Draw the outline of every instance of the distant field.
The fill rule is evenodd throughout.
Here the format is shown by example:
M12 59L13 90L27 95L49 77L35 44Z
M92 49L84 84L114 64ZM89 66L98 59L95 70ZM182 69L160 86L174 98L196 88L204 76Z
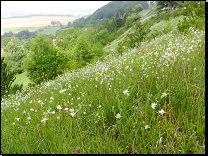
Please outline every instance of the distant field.
M46 29L42 31L37 33L37 35L41 34L39 33L49 35L50 34L55 35L56 31L60 29L60 26L53 26L49 27Z
M8 31L17 32L28 29L30 31L34 31L42 27L50 25L52 26L51 23L51 21L60 21L63 25L67 25L68 22L72 22L76 19L80 18L81 17L65 16L32 16L34 17L16 18L1 19L1 28ZM2 30L1 33L2 36L4 32Z
M18 33L19 32L23 30L34 31L38 29L43 28L43 26L39 27L19 27L11 28L7 28L5 29L9 32L10 31Z

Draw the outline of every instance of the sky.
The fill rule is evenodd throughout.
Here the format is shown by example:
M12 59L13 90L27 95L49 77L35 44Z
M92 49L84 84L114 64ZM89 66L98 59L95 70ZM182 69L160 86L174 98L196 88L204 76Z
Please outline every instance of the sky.
M9 12L13 11L18 12L16 11L31 13L44 13L63 12L67 12L65 11L72 12L81 12L81 10L84 11L89 11L92 13L96 11L97 9L102 7L110 2L111 1L1 1L1 11L4 12Z

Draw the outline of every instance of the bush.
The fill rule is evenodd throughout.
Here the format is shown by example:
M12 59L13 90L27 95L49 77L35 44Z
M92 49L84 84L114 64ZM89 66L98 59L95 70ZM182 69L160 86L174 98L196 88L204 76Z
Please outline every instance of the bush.
M12 87L11 86L10 92L11 94L15 94L17 91L21 91L23 87L23 84L20 85L16 84Z
M192 20L186 17L182 20L184 21L180 21L179 19L179 23L177 25L177 30L181 31L179 32L184 32L185 34L189 31L188 30L192 25Z

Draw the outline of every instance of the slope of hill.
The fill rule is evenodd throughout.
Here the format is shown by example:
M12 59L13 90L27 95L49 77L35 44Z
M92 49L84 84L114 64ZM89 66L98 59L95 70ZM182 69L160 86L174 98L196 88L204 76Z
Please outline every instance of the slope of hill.
M153 33L152 30L159 32L159 34L149 40L142 42L141 46L125 51L123 55L119 55L115 52L110 53L103 61L98 61L83 68L77 70L69 71L53 80L38 85L33 88L24 89L23 91L2 100L1 105L1 153L51 153L55 154L64 153L97 153L119 154L160 153L174 153L178 154L187 153L205 153L205 58L205 30L201 30L190 27L187 33L179 32L174 25L182 16L165 21L161 21L152 25L149 33ZM104 48L111 50L125 37L125 33L121 37ZM161 30L161 25L168 24L172 26L170 31ZM133 28L128 30L133 32Z
M118 9L123 9L129 6L135 7L133 6L140 4L143 6L143 9L147 9L149 5L147 2L143 1L112 1L114 2L110 2L106 5L101 8L97 9L94 13L85 19L84 18L80 18L74 21L73 24L74 28L79 27L79 28L83 28L86 24L95 24L97 20L106 19L112 19L114 15Z

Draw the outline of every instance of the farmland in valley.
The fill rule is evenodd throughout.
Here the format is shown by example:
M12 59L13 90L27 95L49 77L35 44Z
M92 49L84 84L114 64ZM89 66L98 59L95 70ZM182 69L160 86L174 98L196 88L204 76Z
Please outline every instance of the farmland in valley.
M63 25L67 25L68 22L72 22L76 19L81 18L77 16L76 17L72 16L34 16L32 17L27 17L17 18L13 18L1 19L1 35L5 34L4 33L3 29L7 31L18 32L28 29L30 31L34 31L42 27L50 25L52 26L51 23L51 21L60 21Z

